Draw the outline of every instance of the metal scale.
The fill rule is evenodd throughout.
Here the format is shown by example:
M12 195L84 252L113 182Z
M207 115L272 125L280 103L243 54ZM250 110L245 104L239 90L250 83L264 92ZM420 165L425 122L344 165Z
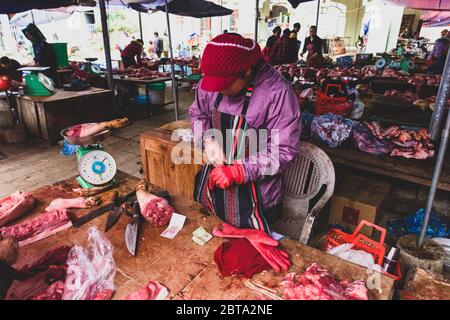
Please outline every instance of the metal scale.
M92 75L100 75L102 72L101 68L96 64L92 63L98 60L97 58L85 58L86 62L82 65L81 69L87 72Z
M117 172L117 165L115 160L111 154L105 151L103 147L99 142L103 141L112 134L110 130L106 130L95 135L86 137L71 137L66 135L66 132L72 128L70 127L62 130L61 134L69 144L78 145L79 147L76 151L76 153L78 164L79 175L76 179L80 186L85 189L96 187L106 187L115 184L114 178Z

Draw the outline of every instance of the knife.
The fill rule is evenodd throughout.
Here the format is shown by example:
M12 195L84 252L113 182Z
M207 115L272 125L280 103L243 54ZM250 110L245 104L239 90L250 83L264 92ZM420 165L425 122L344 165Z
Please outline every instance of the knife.
M114 226L120 218L122 210L119 197L117 197L113 202L110 207L109 213L106 224L105 228L105 232L106 232Z
M68 212L69 221L70 220L75 228L79 228L90 221L98 217L104 213L110 210L112 205L116 202L122 203L126 201L135 194L135 191L131 192L125 196L117 199L118 195L117 190L113 195L110 202L99 207L91 211L85 215L79 218L75 217L73 213Z
M135 256L136 254L137 243L138 237L138 233L140 217L140 212L139 203L136 201L133 206L133 216L130 222L127 226L125 230L125 240L126 246L131 255Z

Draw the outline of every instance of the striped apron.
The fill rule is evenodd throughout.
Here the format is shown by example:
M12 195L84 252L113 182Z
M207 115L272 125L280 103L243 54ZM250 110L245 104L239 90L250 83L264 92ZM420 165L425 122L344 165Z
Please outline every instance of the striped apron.
M235 184L226 189L221 189L215 186L211 191L208 187L208 182L210 173L213 168L211 164L207 164L198 172L195 179L194 200L200 203L207 209L212 212L224 221L239 228L250 229L260 229L270 234L269 226L264 216L258 182L249 182L241 185ZM225 113L219 112L218 108L223 96L219 94L214 105L214 109L212 114L211 127L221 131L223 138L223 148L227 164L231 164L238 159L242 159L248 155L248 146L246 143L246 131L250 128L245 118L249 103L253 90L253 84L250 84L246 91L244 103L241 114L236 116ZM230 135L227 129L231 129L232 134Z

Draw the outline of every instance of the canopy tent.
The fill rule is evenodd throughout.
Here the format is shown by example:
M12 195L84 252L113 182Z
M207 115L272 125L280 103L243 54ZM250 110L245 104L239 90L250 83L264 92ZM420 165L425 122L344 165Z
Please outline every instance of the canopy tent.
M169 13L197 18L230 15L233 11L231 10L208 1L202 0L112 0L110 4L122 4L141 12L147 12L150 10L158 10L166 12L166 18L168 31L169 45L169 50L171 65L172 86L175 105L175 116L176 120L179 120L178 111L178 89L175 77L175 68L173 60L173 55L172 38L170 24Z
M450 0L425 0L427 1L421 0L388 0L390 3L405 7L414 9L431 10L441 10L445 11L446 10L450 10Z
M29 24L32 23L37 25L65 19L70 17L71 13L66 12L43 10L37 10L34 9L16 14L10 19L10 23L19 27L25 27Z
M427 11L422 14L420 18L422 21L422 27L445 27L450 26L450 11Z

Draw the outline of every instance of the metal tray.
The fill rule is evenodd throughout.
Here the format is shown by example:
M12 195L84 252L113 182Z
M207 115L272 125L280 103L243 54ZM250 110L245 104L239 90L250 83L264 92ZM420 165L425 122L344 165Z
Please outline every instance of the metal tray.
M85 146L88 145L95 144L104 140L110 136L111 134L111 130L105 130L97 134L92 136L82 137L71 137L66 135L66 132L72 128L73 127L69 127L64 129L60 132L60 133L63 138L70 144ZM92 124L96 124L94 123L89 123Z

